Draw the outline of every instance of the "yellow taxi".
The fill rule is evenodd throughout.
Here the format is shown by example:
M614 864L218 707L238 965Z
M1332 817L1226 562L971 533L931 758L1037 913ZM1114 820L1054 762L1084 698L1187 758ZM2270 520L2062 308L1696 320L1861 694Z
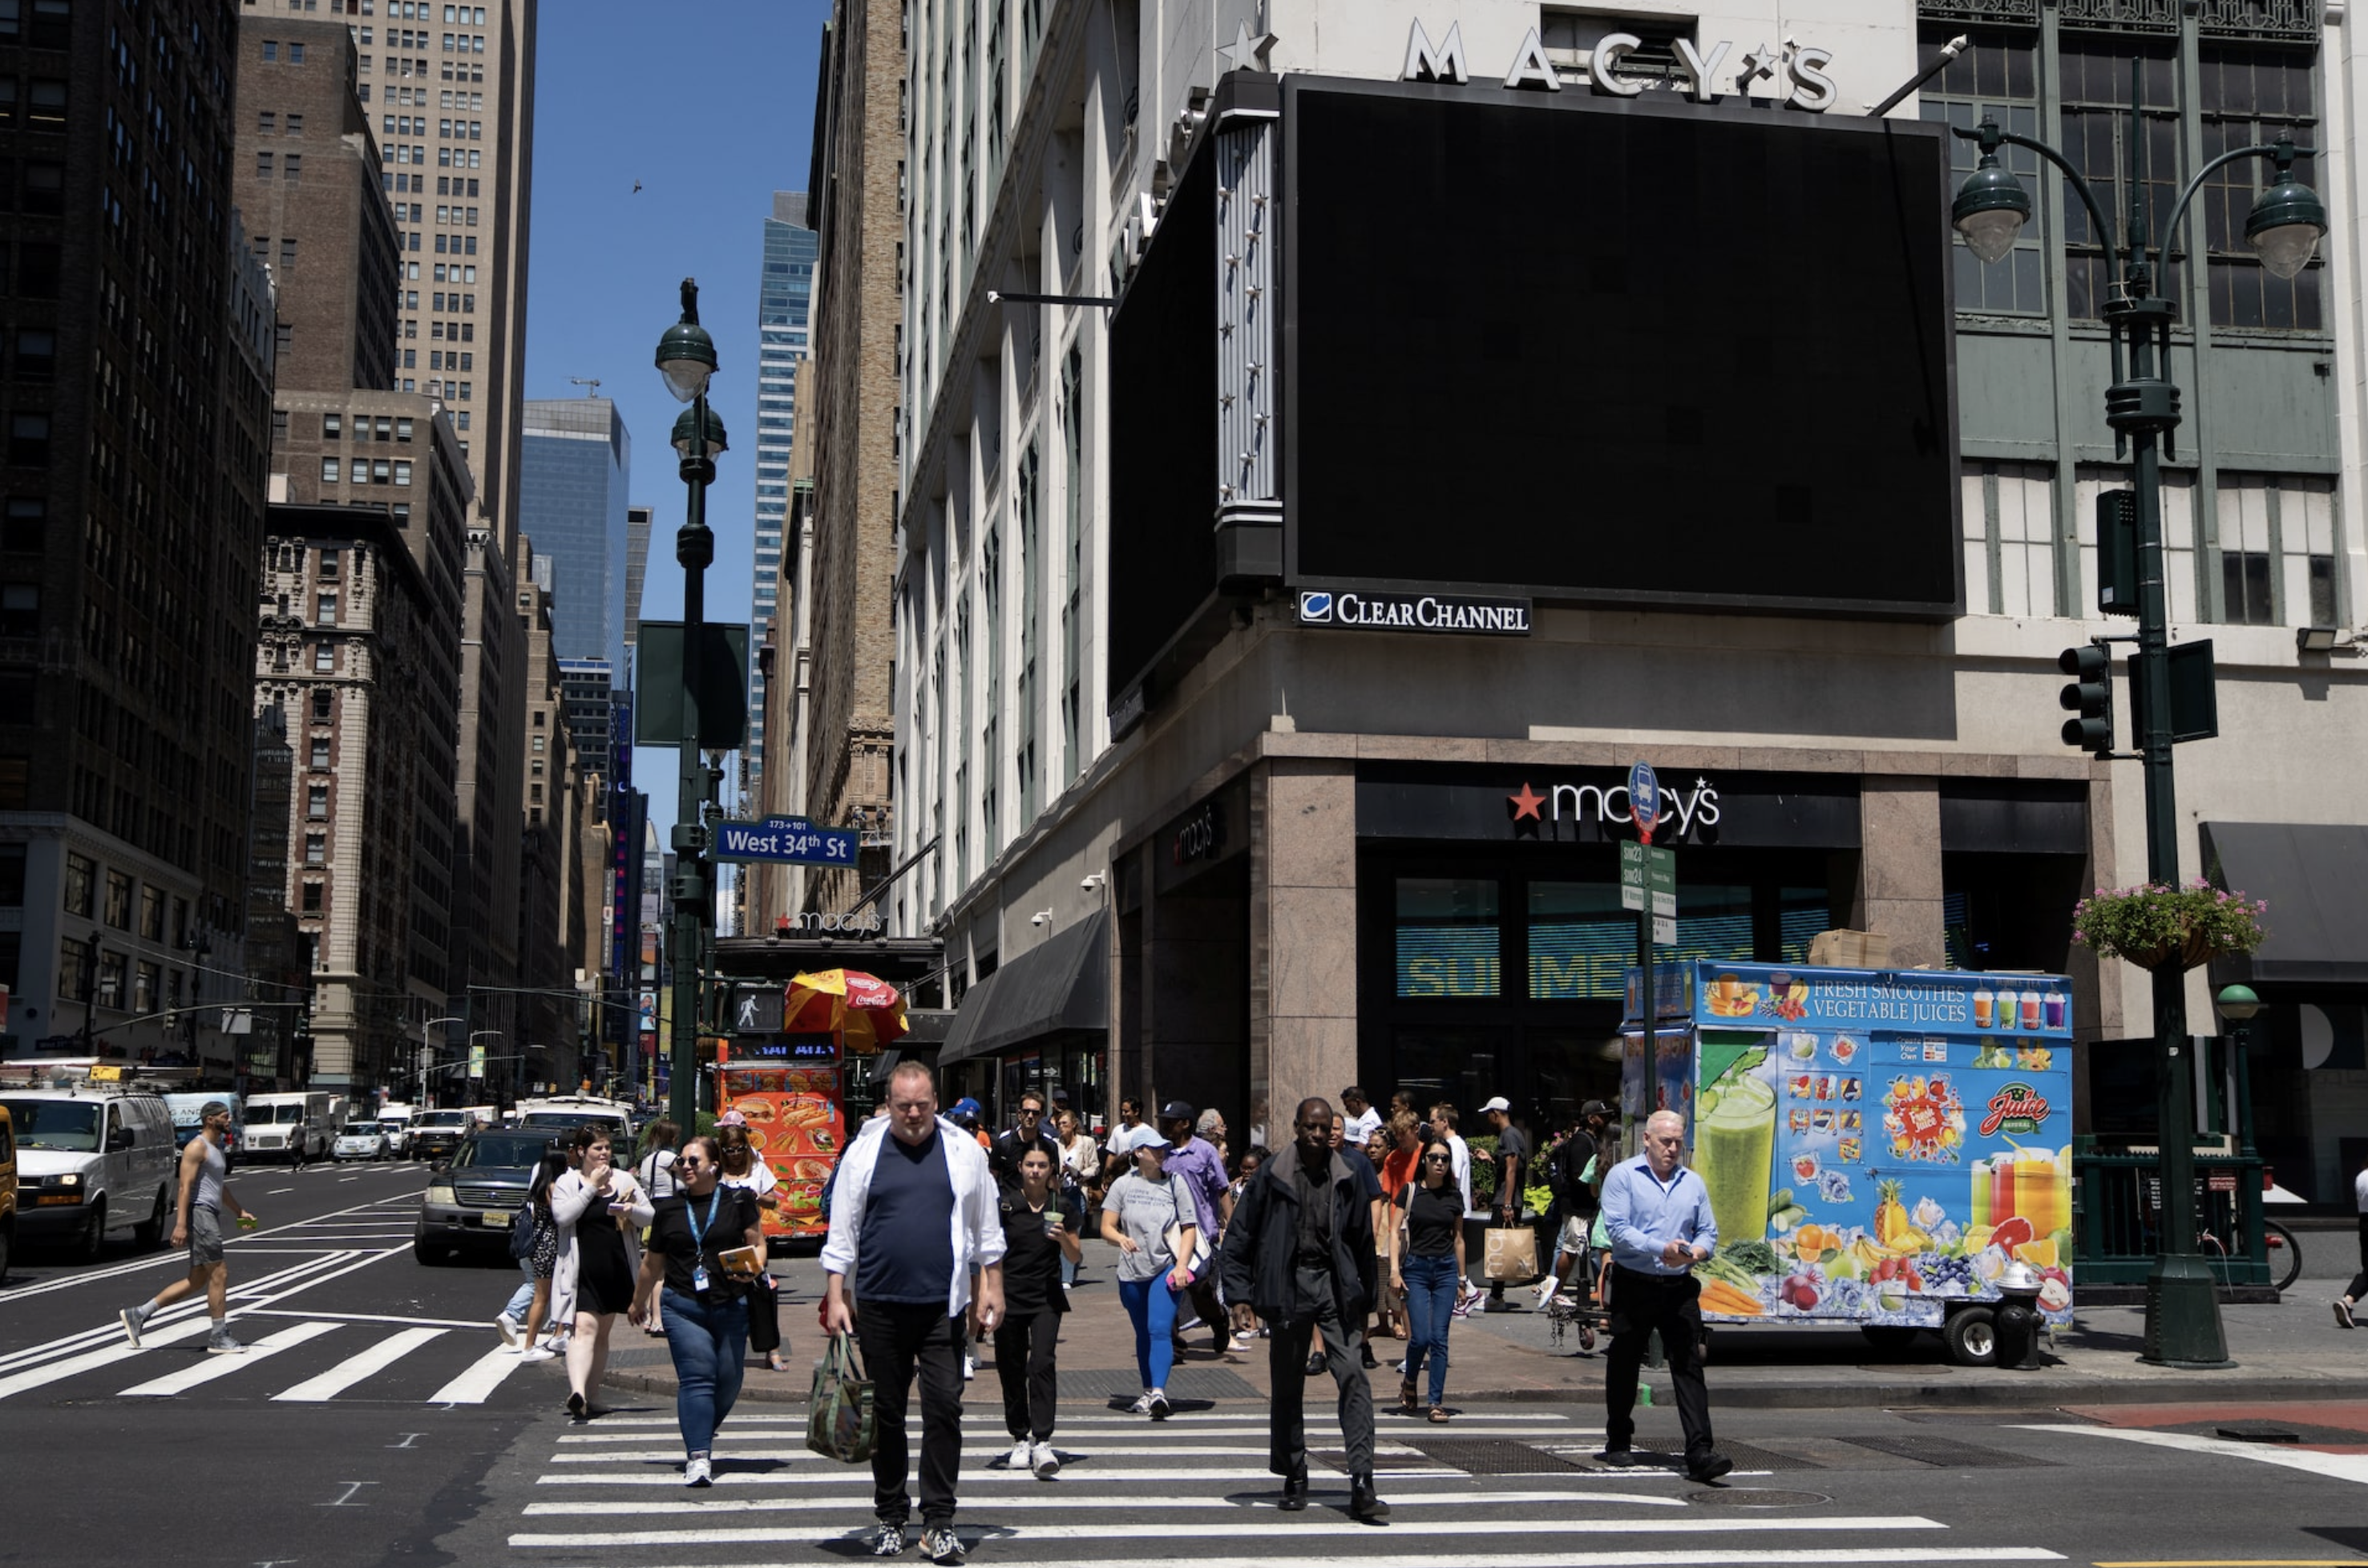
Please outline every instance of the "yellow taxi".
M0 1106L0 1281L6 1280L15 1238L17 1200L17 1167L12 1120L6 1106Z

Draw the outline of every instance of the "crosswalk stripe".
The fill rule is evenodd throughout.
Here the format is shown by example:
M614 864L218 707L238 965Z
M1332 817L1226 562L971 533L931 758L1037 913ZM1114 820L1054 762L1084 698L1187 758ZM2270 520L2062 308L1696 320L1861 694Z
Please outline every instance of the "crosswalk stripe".
M1267 1468L1106 1468L1080 1462L1077 1455L1064 1457L1064 1478L1097 1483L1159 1483L1165 1493L1189 1482L1212 1484L1273 1483L1278 1478ZM678 1450L639 1470L541 1474L537 1485L616 1488L635 1485L680 1487ZM1591 1497L1610 1484L1646 1481L1668 1482L1678 1471L1653 1467L1598 1471L1557 1471L1521 1477L1524 1483L1568 1484L1571 1498ZM714 1475L715 1486L818 1488L845 1483L847 1471L795 1472L726 1470ZM1476 1479L1469 1472L1442 1466L1435 1468L1391 1468L1382 1473L1394 1490L1406 1484L1452 1483L1465 1487ZM979 1484L1039 1484L1029 1471L968 1467L961 1479L965 1489ZM1764 1479L1773 1472L1741 1469L1729 1472L1729 1481Z
M2039 1548L1816 1548L1794 1550L1732 1549L1711 1546L1699 1549L1588 1550L1586 1568L1822 1568L1827 1565L1975 1564L2066 1561L2063 1554ZM1235 1557L1191 1557L1193 1568L1375 1568L1373 1555L1347 1556ZM1422 1558L1422 1568L1572 1568L1567 1554L1432 1554ZM794 1568L791 1563L737 1563L734 1568ZM1301 1526L1283 1527L1281 1534L1299 1535ZM853 1542L856 1534L841 1531L841 1539ZM1369 1527L1350 1526L1347 1529L1364 1530Z
M0 1378L0 1400L142 1355L143 1350L119 1341L118 1345L91 1351ZM180 1324L165 1328L142 1330L143 1348L161 1346L211 1332L211 1321L204 1316L195 1316Z
M347 1388L381 1371L421 1346L449 1332L439 1328L414 1328L402 1330L329 1369L274 1395L275 1402L316 1403L328 1401Z
M335 1330L336 1324L324 1322L298 1324L251 1344L243 1355L209 1358L185 1369L121 1391L120 1397L163 1397L177 1395L188 1390L242 1370L268 1357Z
M517 1352L506 1346L497 1346L484 1355L430 1396L430 1403L481 1403L524 1363Z
M806 1426L805 1419L746 1420L735 1415L725 1429L733 1436L765 1437L802 1437ZM677 1426L673 1419L642 1425L639 1430L617 1433L568 1433L556 1439L570 1446L644 1441L650 1426ZM1264 1421L1256 1425L1221 1431L1203 1429L1192 1431L1184 1442L1258 1439L1262 1453L1269 1430ZM1503 1426L1457 1426L1451 1436L1458 1438L1492 1437L1517 1439L1540 1436L1520 1427ZM1061 1439L1097 1444L1119 1440L1123 1433L1104 1429L1077 1432L1065 1420L1055 1428ZM1378 1443L1417 1444L1421 1439L1385 1432L1376 1434ZM979 1421L972 1423L967 1435L974 1443L993 1430L989 1422ZM1163 1447L1161 1451L1190 1452L1189 1449ZM601 1419L601 1426L609 1426L614 1417ZM1007 1449L1011 1440L1007 1437L1000 1439Z
M1206 1457L1224 1458L1264 1458L1270 1450L1265 1443L1254 1445L1133 1445L1078 1449L1094 1457L1124 1458ZM679 1449L646 1449L559 1454L552 1457L552 1463L607 1463L620 1460L680 1459ZM734 1448L718 1452L721 1459L761 1460L825 1465L837 1462L802 1448ZM966 1447L962 1452L963 1462L983 1462L1008 1453L1009 1439L998 1443ZM1376 1455L1386 1458L1422 1458L1418 1451L1402 1445L1376 1442ZM563 1436L562 1443L582 1440Z
M1656 1517L1647 1525L1627 1520L1570 1519L1535 1522L1486 1519L1393 1523L1392 1537L1440 1535L1494 1536L1595 1536L1629 1534L1648 1528L1655 1534L1720 1534L1870 1533L1946 1528L1938 1522L1912 1515L1828 1517ZM632 1547L667 1548L803 1543L813 1545L848 1538L845 1527L818 1529L782 1527L566 1532L516 1531L507 1540L511 1548L579 1551ZM1279 1528L1272 1521L1218 1520L1194 1523L1190 1528L1194 1540L1270 1536ZM1372 1540L1373 1528L1355 1520L1306 1519L1288 1527L1292 1539L1354 1535ZM1078 1540L1109 1543L1107 1525L1048 1525L1029 1529L1030 1543ZM1436 1568L1437 1559L1426 1559L1426 1568ZM1962 1552L1951 1551L1952 1561L1963 1561ZM1830 1554L1820 1552L1818 1561L1832 1561Z
M674 1514L703 1516L861 1508L871 1503L871 1484L865 1480L860 1490L844 1496L686 1501L632 1501L604 1503L536 1503L528 1505L522 1512L530 1517L646 1516ZM1122 1509L1150 1511L1206 1506L1209 1498L1168 1499L1060 1495L1056 1486L1047 1484L1038 1495L996 1498L992 1506L995 1509ZM1572 1500L1565 1491L1389 1494L1393 1506L1504 1506L1531 1505L1565 1506ZM1683 1508L1687 1505L1679 1498L1608 1494L1588 1499L1640 1506ZM1274 1497L1254 1500L1251 1506L1275 1507Z

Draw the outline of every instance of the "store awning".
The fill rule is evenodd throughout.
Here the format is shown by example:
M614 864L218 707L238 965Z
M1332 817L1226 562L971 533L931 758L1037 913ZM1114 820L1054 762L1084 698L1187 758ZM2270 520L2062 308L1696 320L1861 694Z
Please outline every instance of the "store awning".
M1108 1029L1108 913L1104 909L993 972L964 995L937 1063L940 1068L978 1056L997 1054L1012 1047L1065 1031Z
M2368 825L2206 823L2200 828L2205 875L2215 885L2267 903L2265 943L2251 956L2214 964L2214 978L2272 983L2368 984Z

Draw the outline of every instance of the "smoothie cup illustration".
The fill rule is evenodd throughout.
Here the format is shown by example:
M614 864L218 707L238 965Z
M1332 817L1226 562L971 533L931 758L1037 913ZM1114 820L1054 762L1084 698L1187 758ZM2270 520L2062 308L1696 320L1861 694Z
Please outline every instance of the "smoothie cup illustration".
M1975 991L1973 996L1975 1028L1990 1028L1996 1026L1996 997L1989 989L1984 987Z
M1695 1151L1709 1195L1722 1242L1763 1241L1766 1237L1777 1104L1773 1088L1757 1077L1743 1075L1721 1084L1718 1104L1698 1123Z
M2044 996L2044 1027L2050 1029L2060 1029L2066 1026L2066 999L2060 993L2051 992Z

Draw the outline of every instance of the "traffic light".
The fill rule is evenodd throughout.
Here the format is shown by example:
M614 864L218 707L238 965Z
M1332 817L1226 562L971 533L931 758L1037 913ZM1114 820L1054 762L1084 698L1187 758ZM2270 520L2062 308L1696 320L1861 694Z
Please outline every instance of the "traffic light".
M2059 669L2074 680L2060 692L2060 707L2080 716L2065 722L2061 732L2064 743L2104 758L2113 750L2112 683L2111 655L2105 648L2090 644L2065 649L2059 656Z

